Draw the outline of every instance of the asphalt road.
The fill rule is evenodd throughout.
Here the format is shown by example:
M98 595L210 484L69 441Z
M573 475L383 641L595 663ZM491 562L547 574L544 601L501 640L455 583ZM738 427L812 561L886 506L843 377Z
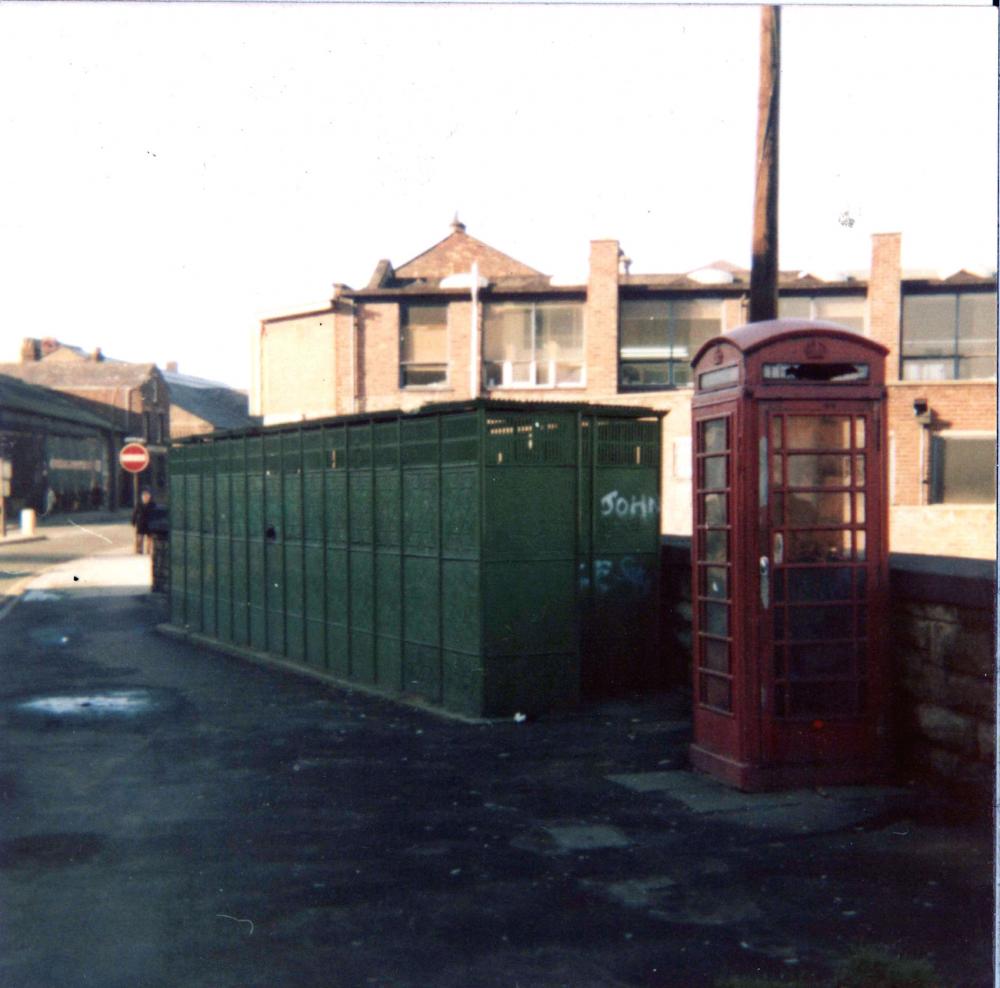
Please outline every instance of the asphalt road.
M126 514L111 515L106 513L98 515L80 515L72 520L67 516L56 516L50 521L43 521L36 531L45 538L34 541L0 541L0 610L15 592L34 575L53 565L92 554L133 545L133 531ZM9 536L15 536L19 530L15 527L8 529Z
M468 725L177 643L154 631L166 608L154 597L101 592L101 558L87 561L86 594L57 590L20 603L0 623L0 981L6 988L279 988L527 988L711 987L727 976L768 977L818 986L855 947L873 943L906 957L929 957L948 988L991 985L992 881L989 832L951 817L946 802L875 812L865 792L853 802L821 794L744 798L685 771L689 700L683 693L587 708L579 713L519 723Z

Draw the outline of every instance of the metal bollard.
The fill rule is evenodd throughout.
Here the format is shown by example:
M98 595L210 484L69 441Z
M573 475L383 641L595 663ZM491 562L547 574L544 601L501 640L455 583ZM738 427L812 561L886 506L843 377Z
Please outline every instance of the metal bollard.
M36 532L36 511L33 509L23 509L20 513L20 527L22 535L33 536Z

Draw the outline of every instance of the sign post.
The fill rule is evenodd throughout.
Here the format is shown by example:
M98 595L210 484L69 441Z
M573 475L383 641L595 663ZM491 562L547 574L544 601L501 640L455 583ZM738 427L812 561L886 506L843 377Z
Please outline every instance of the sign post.
M139 474L149 467L150 457L149 452L144 444L133 442L125 445L121 450L119 456L119 462L122 468L133 475L133 508L139 505Z

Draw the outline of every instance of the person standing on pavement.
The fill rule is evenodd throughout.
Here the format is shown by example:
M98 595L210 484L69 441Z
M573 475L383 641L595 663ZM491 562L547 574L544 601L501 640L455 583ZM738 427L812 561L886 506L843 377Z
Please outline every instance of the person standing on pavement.
M149 529L149 525L153 511L156 506L149 489L143 489L140 501L136 506L132 515L132 523L135 528L135 553L140 554L152 553L152 536Z

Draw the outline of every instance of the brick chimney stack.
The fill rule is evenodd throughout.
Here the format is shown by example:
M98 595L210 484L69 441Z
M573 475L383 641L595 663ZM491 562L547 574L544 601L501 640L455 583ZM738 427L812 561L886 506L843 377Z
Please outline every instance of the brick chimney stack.
M175 374L178 373L178 361L171 361L166 363L166 372Z
M24 338L22 342L20 354L20 363L26 363L37 362L40 358L40 340L33 338Z

